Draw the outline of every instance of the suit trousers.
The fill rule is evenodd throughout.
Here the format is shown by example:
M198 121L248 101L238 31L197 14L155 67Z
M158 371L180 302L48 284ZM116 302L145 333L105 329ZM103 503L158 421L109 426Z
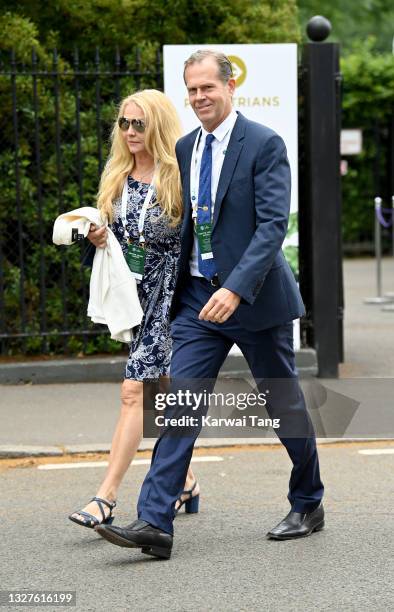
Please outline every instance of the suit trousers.
M288 499L294 512L312 512L319 504L323 496L324 488L320 478L319 464L315 436L298 380L293 347L293 325L291 321L279 326L257 332L248 331L241 327L233 314L225 323L219 324L198 320L198 314L216 289L206 279L191 277L182 289L177 313L171 325L173 345L170 392L177 393L179 389L211 393L220 369L234 343L238 345L245 357L259 389L269 387L271 394L266 408L270 417L279 417L281 424L278 435L284 445L293 464L289 485ZM151 466L142 486L138 502L138 517L168 533L173 534L174 506L183 488L195 441L202 427L191 427L181 432L177 426L168 425L163 430L154 447ZM164 417L172 417L182 415L182 407L178 405L165 410ZM206 414L209 405L204 405L201 413Z

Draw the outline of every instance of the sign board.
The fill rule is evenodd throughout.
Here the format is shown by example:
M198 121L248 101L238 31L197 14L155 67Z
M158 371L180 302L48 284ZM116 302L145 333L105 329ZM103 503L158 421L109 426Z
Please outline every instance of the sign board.
M341 155L356 155L362 152L362 129L346 129L342 130L341 129L340 148Z

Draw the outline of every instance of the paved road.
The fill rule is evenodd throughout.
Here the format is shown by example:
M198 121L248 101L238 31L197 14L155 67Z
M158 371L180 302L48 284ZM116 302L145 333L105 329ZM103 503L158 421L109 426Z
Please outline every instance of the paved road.
M327 529L309 538L292 542L268 542L263 535L289 510L285 498L290 462L283 448L221 449L199 452L219 456L223 461L195 464L202 490L201 512L197 515L180 515L176 521L176 536L172 558L168 561L159 561L133 551L112 546L87 529L80 528L67 520L66 515L86 500L103 474L103 468L49 470L29 469L10 469L0 472L2 543L0 582L2 589L69 589L77 591L77 610L102 612L170 610L175 611L216 611L265 610L274 612L301 611L385 611L393 607L394 455L361 455L359 449L387 447L394 449L394 443L324 447L319 451L326 487ZM137 494L147 466L139 465L131 468L122 487L116 523L125 525L133 517Z

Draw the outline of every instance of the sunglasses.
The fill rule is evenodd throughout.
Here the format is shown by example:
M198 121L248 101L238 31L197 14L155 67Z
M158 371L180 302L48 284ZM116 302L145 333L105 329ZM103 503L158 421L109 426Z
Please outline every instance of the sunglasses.
M145 131L146 127L145 123L143 120L139 119L132 119L130 120L125 117L119 117L118 122L119 128L123 131L127 131L131 125L133 129L134 130L139 133L143 133Z

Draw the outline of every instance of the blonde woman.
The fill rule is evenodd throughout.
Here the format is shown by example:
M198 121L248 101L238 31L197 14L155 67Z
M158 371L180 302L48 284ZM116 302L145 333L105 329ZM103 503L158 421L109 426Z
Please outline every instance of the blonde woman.
M102 523L111 523L119 486L139 446L142 435L143 409L143 381L161 380L169 374L171 343L169 323L170 309L175 284L180 246L180 224L182 216L182 199L179 172L175 154L175 144L181 134L180 124L174 106L164 94L156 90L143 90L125 98L121 103L117 120L113 128L111 151L101 178L98 196L98 207L119 241L130 268L137 279L139 298L145 315L133 338L121 390L121 410L112 441L108 469L95 497L81 510L68 516L74 522L90 528ZM184 491L176 504L177 511L184 504L187 512L198 512L199 488L191 469L189 468ZM99 249L106 246L106 229L92 226L87 238Z

